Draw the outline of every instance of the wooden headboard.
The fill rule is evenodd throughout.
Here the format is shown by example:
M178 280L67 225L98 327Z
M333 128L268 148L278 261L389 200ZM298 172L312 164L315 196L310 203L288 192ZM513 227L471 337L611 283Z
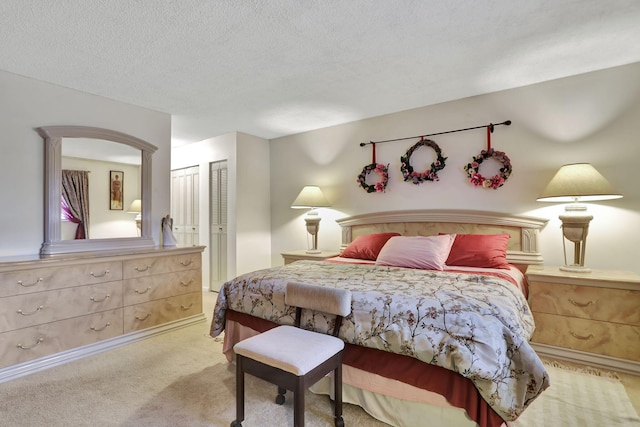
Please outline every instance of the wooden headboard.
M393 211L365 214L348 217L337 220L338 224L342 227L342 242L341 249L343 249L355 238L362 235L384 232L397 232L406 236L428 236L440 233L489 234L508 233L510 237L506 260L522 269L531 264L543 264L543 259L538 250L539 231L545 226L548 220L539 218L491 212L466 210L410 210L408 211Z

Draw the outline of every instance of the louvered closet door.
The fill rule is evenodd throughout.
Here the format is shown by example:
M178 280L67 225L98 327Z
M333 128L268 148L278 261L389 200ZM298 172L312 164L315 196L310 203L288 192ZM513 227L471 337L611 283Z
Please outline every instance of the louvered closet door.
M210 242L209 246L210 250L210 290L218 292L222 285L227 279L227 184L228 180L227 161L210 162Z
M194 166L188 168L173 170L171 174L172 181L171 186L171 215L173 219L173 231L177 241L177 246L195 246L199 244L199 166Z

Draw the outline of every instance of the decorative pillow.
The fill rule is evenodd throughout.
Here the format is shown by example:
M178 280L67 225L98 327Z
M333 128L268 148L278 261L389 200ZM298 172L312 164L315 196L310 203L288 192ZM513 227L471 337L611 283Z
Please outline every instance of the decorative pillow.
M398 236L390 238L380 252L376 261L376 265L394 266L412 268L436 270L443 270L445 266L445 262L448 256L454 240L455 235L440 235L438 236Z
M509 238L509 234L456 234L450 253L446 261L446 266L462 266L492 268L505 269L509 269L509 265L506 258L506 252Z
M400 236L400 233L390 232L385 233L381 233L365 235L356 237L341 253L341 257L350 258L362 259L375 261L377 258L380 251L390 238L396 236Z

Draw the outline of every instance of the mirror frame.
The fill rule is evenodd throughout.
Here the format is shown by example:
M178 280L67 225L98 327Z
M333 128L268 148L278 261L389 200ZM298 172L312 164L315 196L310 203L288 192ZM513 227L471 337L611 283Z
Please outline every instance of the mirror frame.
M127 134L112 130L100 128L83 126L48 126L35 129L43 137L45 144L45 181L44 204L45 213L44 224L44 241L41 248L40 255L47 255L108 250L146 248L152 248L156 246L151 234L151 188L152 154L157 151L157 147L145 141ZM101 139L127 145L141 150L141 193L142 211L141 237L73 240L61 240L61 206L60 199L62 192L62 169L61 165L62 143L62 138L78 138Z

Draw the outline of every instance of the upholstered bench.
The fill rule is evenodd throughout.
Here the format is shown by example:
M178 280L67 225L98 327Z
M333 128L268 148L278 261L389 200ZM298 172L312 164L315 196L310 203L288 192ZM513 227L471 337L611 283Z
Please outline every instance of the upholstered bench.
M285 301L287 305L296 307L295 326L283 325L237 343L234 347L236 355L236 419L231 423L231 427L241 427L241 423L244 419L244 376L245 372L277 385L279 390L275 403L284 404L286 389L294 393L294 427L304 427L304 391L330 372L334 372L335 395L334 400L334 419L336 427L344 427L342 415L342 358L344 342L337 337L343 317L351 313L351 294L349 290L295 283L287 283ZM336 315L332 336L299 328L302 308Z

